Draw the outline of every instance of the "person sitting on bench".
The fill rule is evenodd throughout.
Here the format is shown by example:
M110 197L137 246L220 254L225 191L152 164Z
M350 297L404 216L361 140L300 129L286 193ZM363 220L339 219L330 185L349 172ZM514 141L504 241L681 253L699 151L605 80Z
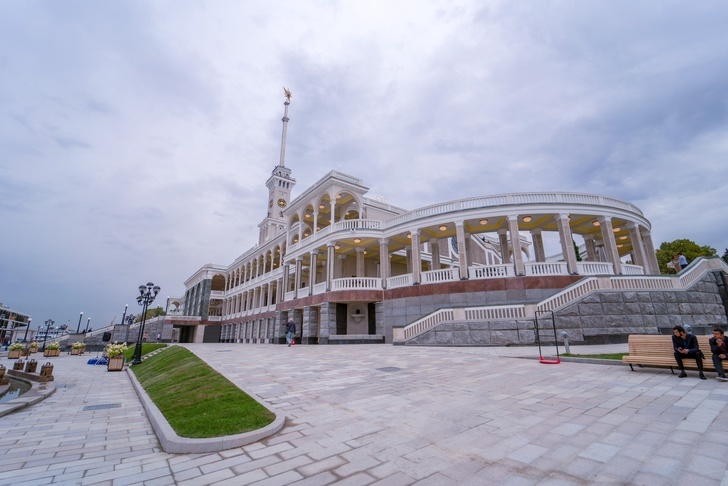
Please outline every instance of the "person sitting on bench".
M685 358L695 359L699 373L700 379L705 380L706 378L703 372L702 360L703 356L699 349L699 345L697 339L694 335L687 333L683 327L678 325L673 328L673 333L672 340L674 351L674 356L680 371L679 378L685 378L687 375L684 369L683 360Z
M720 381L728 381L724 373L722 361L728 359L728 344L726 341L723 330L719 328L715 328L713 331L713 337L708 340L711 348L713 364L718 374L717 379Z

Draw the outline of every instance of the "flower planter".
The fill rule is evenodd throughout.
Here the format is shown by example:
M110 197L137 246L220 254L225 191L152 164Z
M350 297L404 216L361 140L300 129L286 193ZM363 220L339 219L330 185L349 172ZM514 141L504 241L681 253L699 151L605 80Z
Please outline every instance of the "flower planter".
M80 348L72 348L71 351L71 355L80 355L81 353L81 352Z
M21 357L22 350L9 350L8 353L8 358L11 359L17 359Z
M38 349L38 347L30 347L29 350L30 348L30 353L33 354L33 353L37 353Z
M124 356L116 356L114 357L108 358L107 371L122 371L124 367Z
M44 352L43 356L46 357L55 357L60 356L60 350L58 349L46 349Z

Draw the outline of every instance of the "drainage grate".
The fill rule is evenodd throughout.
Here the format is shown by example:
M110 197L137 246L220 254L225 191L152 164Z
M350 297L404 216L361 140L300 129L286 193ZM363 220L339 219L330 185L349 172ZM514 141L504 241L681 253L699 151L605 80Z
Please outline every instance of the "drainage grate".
M402 368L394 367L384 367L382 368L381 368L376 369L380 371L391 372L400 371L401 369Z
M102 410L116 408L122 407L120 403L116 403L114 404L107 404L95 405L87 406L83 408L83 411L87 411Z
M220 350L216 350L216 352L229 352L232 350L228 349L224 349Z

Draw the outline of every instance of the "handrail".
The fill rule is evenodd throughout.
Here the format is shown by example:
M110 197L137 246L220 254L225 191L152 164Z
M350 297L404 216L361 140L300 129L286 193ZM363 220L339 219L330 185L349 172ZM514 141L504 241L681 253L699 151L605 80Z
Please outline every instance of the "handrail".
M728 273L728 264L717 257L703 258L701 257L689 265L687 269L676 276L658 276L626 275L618 276L610 275L598 277L587 277L571 285L554 295L534 305L504 305L460 308L464 313L463 319L473 321L523 319L533 319L537 313L553 312L597 290L631 290L644 291L655 290L686 289L703 277L708 271L721 270ZM431 329L440 323L445 321L443 311L450 310L457 313L458 309L440 309L402 328L395 328L395 337L398 335L405 340L410 339ZM471 267L471 271L481 267Z

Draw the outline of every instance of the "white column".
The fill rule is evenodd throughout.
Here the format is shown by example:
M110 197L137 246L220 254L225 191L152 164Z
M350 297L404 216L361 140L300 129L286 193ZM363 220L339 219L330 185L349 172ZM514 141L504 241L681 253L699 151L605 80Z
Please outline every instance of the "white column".
M584 235L584 239L587 253L587 257L588 261L593 262L599 261L596 248L596 244L592 235Z
M455 221L456 231L456 239L457 239L459 263L460 277L463 281L468 278L467 255L467 250L465 242L465 236L464 221Z
M546 260L542 232L541 228L536 228L531 231L532 241L533 241L535 257L537 262L545 262Z
M601 216L597 218L599 222L607 260L613 264L614 274L619 275L623 274L622 270L611 221L611 217L605 217Z
M509 215L508 217L509 231L513 256L514 267L516 275L521 276L525 274L525 268L523 264L523 260L520 241L520 235L518 225L518 215Z
M511 263L511 259L510 255L508 239L507 232L507 228L498 230L499 239L499 243L501 251L501 255L502 263L505 264Z
M336 201L334 195L333 199L332 197L330 203L331 210L331 214L330 223L332 227L336 221L335 216Z
M316 283L316 275L317 261L318 251L312 251L310 255L309 283L309 295L312 295L314 286Z
M283 286L281 294L281 302L285 301L285 295L288 291L289 287L290 269L290 264L283 264L282 284Z
M362 247L356 247L356 267L357 277L365 277L365 273L364 250L366 250Z
M296 260L295 275L295 286L294 293L296 299L299 295L299 289L301 288L302 276L302 257L298 256Z
M555 218L558 227L562 250L562 254L567 265L567 270L570 275L574 275L578 274L576 257L573 239L569 224L569 214L559 214L555 216Z
M650 270L650 274L659 275L660 273L659 264L656 257L656 253L650 231L644 228L641 232L642 240L644 244L645 259L649 264Z
M313 213L313 233L314 235L317 233L318 221L317 223L318 214L318 210L314 210Z
M412 269L412 274L413 284L417 285L421 283L421 270L422 266L420 248L420 230L411 231Z
M341 278L345 278L346 276L344 272L345 272L345 267L346 267L345 263L347 256L343 254L340 254L336 256L339 261L339 270L340 268L339 277Z
M389 278L391 270L390 267L390 261L388 247L388 239L379 239L380 253L380 271L382 280L382 284L383 288L386 288L387 280Z
M432 269L437 270L441 268L440 258L440 254L439 239L434 239L429 240L429 244L432 258Z
M331 290L332 288L334 276L335 246L336 242L329 242L327 246L327 275L326 280L327 286L327 290Z
M650 272L649 266L645 258L644 246L638 224L631 222L627 223L627 227L632 245L632 253L634 257L634 263L643 267L644 274L649 274Z

